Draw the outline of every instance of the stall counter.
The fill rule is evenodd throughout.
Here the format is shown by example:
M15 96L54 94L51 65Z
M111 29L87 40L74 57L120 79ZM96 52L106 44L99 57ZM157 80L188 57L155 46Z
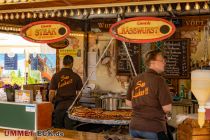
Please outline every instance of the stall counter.
M38 130L44 129L51 128L52 118L52 114L53 108L51 103L49 102L43 102L39 104L33 103L32 104L26 103L6 102L0 102L0 113L1 111L0 120L0 128L11 129L18 129L31 130L36 132Z

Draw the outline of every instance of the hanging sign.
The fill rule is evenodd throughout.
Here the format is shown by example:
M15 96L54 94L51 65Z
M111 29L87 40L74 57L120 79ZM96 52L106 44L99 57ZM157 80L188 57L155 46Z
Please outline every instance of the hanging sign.
M145 43L154 42L158 41L163 40L170 37L175 32L175 28L174 24L164 19L152 17L139 17L135 18L131 18L123 20L120 21L112 25L109 31L112 36L117 39L125 42L138 43Z
M21 33L20 33L23 38L29 41L39 43L50 43L57 42L66 38L67 34L68 36L70 32L70 28L65 24L61 22L55 21L37 21L39 22L34 22L25 26L21 29Z
M47 45L55 49L62 49L67 47L68 45L69 47L69 43L70 44L68 39L66 39L56 42L52 43L48 43Z

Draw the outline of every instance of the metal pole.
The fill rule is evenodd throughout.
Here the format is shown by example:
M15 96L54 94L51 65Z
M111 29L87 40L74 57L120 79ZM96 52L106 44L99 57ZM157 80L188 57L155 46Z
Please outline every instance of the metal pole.
M137 74L132 60L129 53L126 45L125 42L122 42L128 57L131 65L134 72L135 76L137 76Z
M71 112L71 110L79 97L82 92L82 91L88 82L90 78L94 72L93 70L90 75L89 75L87 79L83 85L83 86L79 92L75 99L69 108L68 108L67 112L68 114L70 110ZM100 57L97 63L96 64L96 68L97 66L100 62L106 52L110 46L112 41L113 41L114 38L112 37L105 49L104 51Z

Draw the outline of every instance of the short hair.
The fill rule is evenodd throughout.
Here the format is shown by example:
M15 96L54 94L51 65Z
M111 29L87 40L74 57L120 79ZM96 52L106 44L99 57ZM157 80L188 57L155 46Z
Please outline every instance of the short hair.
M146 53L145 56L144 62L147 67L151 66L150 65L150 63L152 60L156 60L157 55L162 55L164 58L163 52L161 50L157 49L153 50L151 50Z
M68 65L72 64L74 60L72 56L68 55L66 55L63 59L63 65Z

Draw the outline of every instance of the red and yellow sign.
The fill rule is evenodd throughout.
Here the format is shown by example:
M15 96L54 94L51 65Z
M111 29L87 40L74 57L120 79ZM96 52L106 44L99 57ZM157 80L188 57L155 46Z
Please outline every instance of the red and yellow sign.
M66 38L67 34L68 36L70 32L70 28L65 24L61 22L55 21L37 21L39 22L34 22L25 26L21 29L21 33L20 33L23 38L29 41L39 43L50 43L57 42Z
M68 39L65 39L57 42L51 43L46 44L52 48L57 49L62 49L67 47L67 45L68 47L70 43L69 43Z
M137 18L131 18L123 20L112 25L110 29L110 34L117 39L125 42L138 43L145 43L154 42L158 41L163 40L170 37L175 32L175 28L174 24L164 19L152 17L139 17Z

